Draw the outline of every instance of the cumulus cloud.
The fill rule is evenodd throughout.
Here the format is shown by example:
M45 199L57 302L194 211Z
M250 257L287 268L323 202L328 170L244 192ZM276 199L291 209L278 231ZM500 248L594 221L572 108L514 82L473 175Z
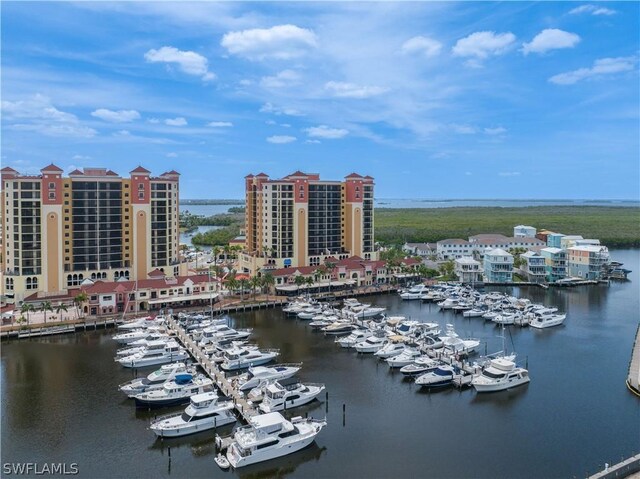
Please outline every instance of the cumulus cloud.
M305 143L310 144L320 144L321 142L321 141L314 139L309 139L305 141Z
M289 108L284 108L278 107L269 102L268 102L261 106L259 111L263 113L272 113L277 115L300 116L304 116L304 114L297 109Z
M375 86L359 85L351 83L343 82L330 81L325 84L324 88L334 96L344 98L364 99L382 94L388 91L388 89L383 87Z
M597 15L595 16L602 15L609 16L613 15L617 13L617 11L605 7L588 4L582 5L571 10L568 14L584 14Z
M548 79L550 82L561 85L570 85L586 79L630 71L634 69L637 58L633 57L619 57L615 58L605 58L596 60L591 68L583 68L555 75Z
M166 119L165 118L164 123L169 126L185 126L188 124L187 120L183 117L175 117L177 118L170 119Z
M222 128L233 127L233 123L225 121L213 121L207 124L208 127L218 128Z
M520 176L521 174L521 172L515 171L512 171L508 172L500 172L499 171L498 176L505 177L511 177Z
M215 74L209 71L208 66L208 61L204 56L192 51L182 51L170 46L165 46L157 50L153 49L146 52L144 56L147 62L156 63L161 63L176 64L182 72L187 74L201 77L205 81L209 81L216 78Z
M31 131L48 136L61 137L80 137L89 138L96 135L96 130L82 125L75 115L58 109L53 105L48 97L40 94L36 94L26 100L10 101L3 100L0 104L4 119L8 124L6 128L19 131Z
M305 55L311 49L317 47L317 38L314 31L289 24L285 25L279 25L266 29L252 29L226 33L222 39L221 44L229 53L253 60L262 60L271 58L287 60Z
M484 133L488 135L501 135L507 132L507 129L503 127L497 127L493 128L484 128Z
M522 51L526 56L530 53L545 53L550 50L575 47L582 39L576 34L557 29L545 29L536 35L530 43L523 43Z
M140 118L139 112L135 110L121 110L115 111L101 108L96 110L91 113L91 115L102 120L114 123L124 123L131 122Z
M416 36L403 43L401 47L401 51L406 54L418 54L427 57L433 57L438 55L441 51L442 45L439 41L423 36Z
M285 144L289 143L294 142L296 141L296 137L284 135L276 135L266 138L267 142L275 144Z
M284 70L273 76L266 76L261 79L260 85L265 88L281 88L291 86L298 84L301 77L298 73L292 70Z
M335 139L339 139L344 137L350 132L345 129L331 128L325 125L321 125L316 127L311 127L304 130L310 138Z
M497 56L505 53L511 48L516 39L515 35L510 32L504 33L497 33L490 31L480 31L458 40L452 49L453 55L465 58L469 58L466 65L473 66L480 66L479 62L492 56Z

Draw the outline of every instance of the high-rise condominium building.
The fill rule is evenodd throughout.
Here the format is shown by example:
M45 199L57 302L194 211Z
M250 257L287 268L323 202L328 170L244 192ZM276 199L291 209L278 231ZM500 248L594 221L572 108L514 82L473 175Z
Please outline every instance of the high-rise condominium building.
M86 168L82 171L76 169L63 178L63 170L52 164L41 170L41 175L26 176L7 166L1 170L2 188L2 284L5 297L16 302L33 293L55 294L82 283L86 279L94 280L143 279L154 269L160 269L170 276L178 274L179 229L178 225L179 189L179 173L171 171L154 178L144 167L136 167L127 179L106 168Z
M280 268L290 266L319 265L328 257L339 259L355 255L367 259L375 259L373 226L374 220L373 200L374 182L372 177L352 173L342 181L331 181L321 180L318 174L307 174L298 171L281 179L270 179L265 173L245 177L246 197L245 252L241 257L241 266L245 272L254 274L264 268Z

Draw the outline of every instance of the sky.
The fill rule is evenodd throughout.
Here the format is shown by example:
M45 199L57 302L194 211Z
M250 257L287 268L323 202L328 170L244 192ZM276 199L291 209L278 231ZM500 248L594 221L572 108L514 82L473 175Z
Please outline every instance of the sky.
M126 176L139 164L158 174L174 168L181 173L181 198L243 198L245 174L264 172L276 179L297 170L320 173L323 178L337 180L353 172L375 177L377 198L639 199L640 195L640 102L639 98L640 10L639 2L375 2L262 3L164 2L3 2L1 9L2 164L32 175L51 162L69 172L76 168L102 166Z

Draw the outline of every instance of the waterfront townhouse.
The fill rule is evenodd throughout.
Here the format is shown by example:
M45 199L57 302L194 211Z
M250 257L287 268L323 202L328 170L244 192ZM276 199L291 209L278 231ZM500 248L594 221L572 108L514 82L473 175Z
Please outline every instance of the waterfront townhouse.
M516 237L535 237L537 232L536 228L531 226L519 225L514 227L513 232L513 236Z
M516 237L508 238L509 248L523 248L529 250L538 251L542 248L546 246L545 242L535 237L522 236L520 237Z
M546 280L549 282L554 282L563 279L567 276L567 264L566 251L559 248L549 247L541 249L540 253L545 260Z
M486 282L492 283L496 282L500 283L512 281L514 259L513 255L502 249L498 248L484 252L484 273Z
M556 233L549 233L547 237L547 247L558 248L562 248L561 239L565 236L564 234Z
M430 257L433 255L437 254L437 247L436 243L405 243L403 246L403 251L410 254L420 256L424 258Z
M245 251L240 256L240 267L243 272L253 274L260 272L265 266L279 268L323 264L328 257L340 259L358 256L368 260L375 260L373 225L374 221L373 203L374 182L372 177L352 173L340 181L321 180L318 174L297 171L281 179L271 179L264 173L245 177L246 200L245 229L246 236Z
M528 251L520 256L521 258L526 261L522 269L526 276L528 282L537 283L541 283L545 282L546 276L546 267L545 258L539 253L532 251Z
M574 246L567 249L568 267L568 276L581 278L587 280L598 280L603 278L610 261L609 251L606 246L590 245Z
M461 239L447 239L436 242L436 249L438 258L442 260L451 260L465 256L472 256L473 252L473 245L468 241Z
M576 245L576 241L585 239L581 236L579 235L564 235L560 240L560 248L565 250Z
M63 294L67 289L79 286L85 279L114 281L120 279L146 279L151 269L158 268L170 275L179 275L179 173L172 170L154 178L143 166L133 169L127 179L106 168L92 168L76 169L64 178L62 169L52 164L40 170L41 175L24 175L9 167L1 169L3 198L1 203L3 252L1 275L3 290L8 302L17 302L34 293Z
M483 270L480 262L468 256L465 256L460 258L455 259L455 263L454 272L458 278L458 280L464 284L472 284L481 283L483 280Z

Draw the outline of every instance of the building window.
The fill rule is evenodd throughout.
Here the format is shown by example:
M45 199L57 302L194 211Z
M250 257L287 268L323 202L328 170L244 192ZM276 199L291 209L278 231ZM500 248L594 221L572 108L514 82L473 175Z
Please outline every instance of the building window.
M55 183L53 182L49 182L49 189L55 189Z
M53 191L49 192L49 196L48 194L49 199L55 199L56 195L55 196L55 191Z
M144 199L144 191L140 191L139 194L139 199Z
M27 277L26 280L26 289L29 290L37 289L38 287L38 281L37 277Z

